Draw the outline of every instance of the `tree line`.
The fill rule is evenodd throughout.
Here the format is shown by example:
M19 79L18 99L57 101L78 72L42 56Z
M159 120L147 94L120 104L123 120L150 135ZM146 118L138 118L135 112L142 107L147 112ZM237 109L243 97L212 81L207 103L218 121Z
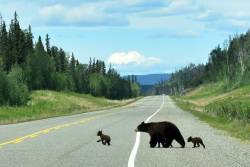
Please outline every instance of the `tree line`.
M170 94L181 95L185 93L185 90L198 86L204 83L219 82L223 82L226 90L234 89L243 85L250 84L250 30L245 33L238 35L230 36L229 39L224 42L223 46L219 45L212 49L209 55L208 62L204 64L200 64L196 65L194 64L190 64L183 68L173 73L169 81L159 83L155 85L155 89L156 93L166 93Z
M30 92L33 90L43 90L68 91L90 94L96 96L101 96L112 99L121 99L135 97L139 95L139 86L130 78L124 78L114 69L111 66L107 69L104 61L90 57L89 63L84 64L79 62L75 57L73 53L69 54L61 48L51 45L48 33L45 38L45 46L40 35L34 44L31 26L26 29L21 29L16 11L8 29L5 22L0 15L0 105L25 105L29 99Z

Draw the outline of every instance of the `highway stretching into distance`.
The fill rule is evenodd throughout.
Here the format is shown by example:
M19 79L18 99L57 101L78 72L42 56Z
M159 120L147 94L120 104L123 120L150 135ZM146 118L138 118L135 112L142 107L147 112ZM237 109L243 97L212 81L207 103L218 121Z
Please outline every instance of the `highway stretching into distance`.
M59 117L22 123L0 126L0 167L101 167L176 167L181 167L185 166L196 167L250 167L250 144L228 136L224 132L214 129L189 113L181 110L174 103L168 96L149 96L123 107L102 111L92 112L69 116ZM149 135L146 133L137 133L133 130L143 121L170 121L177 125L186 141L189 136L198 136L203 139L206 149L201 148L192 148L192 143L186 143L186 148L180 148L179 143L173 142L174 148L149 148ZM103 146L101 142L97 143L98 137L96 134L98 130L103 130L103 133L111 136L111 146Z

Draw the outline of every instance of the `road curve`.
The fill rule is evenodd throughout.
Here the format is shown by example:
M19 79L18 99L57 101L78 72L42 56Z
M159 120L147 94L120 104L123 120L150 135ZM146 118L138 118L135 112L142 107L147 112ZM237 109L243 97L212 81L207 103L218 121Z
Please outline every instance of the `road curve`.
M9 167L97 167L101 166L106 167L124 167L128 166L128 160L135 143L136 135L134 130L139 123L148 118L159 109L163 102L161 96L149 96L125 107L118 108L100 112L93 112L71 116L60 117L10 125L4 125L0 126L0 166ZM148 121L160 121L167 120L176 124L179 128L185 139L190 135L202 137L207 149L199 148L193 149L191 143L187 143L185 149L179 148L178 144L174 142L174 148L149 148L149 136L145 133L140 134L138 149L134 161L135 167L146 167L187 166L194 167L203 166L208 167L213 166L234 166L249 166L250 162L250 145L233 138L229 137L222 132L214 129L200 121L189 113L183 111L176 107L172 100L166 95L162 108ZM98 139L96 132L101 128L104 133L108 134L112 137L111 146L103 146L95 141Z

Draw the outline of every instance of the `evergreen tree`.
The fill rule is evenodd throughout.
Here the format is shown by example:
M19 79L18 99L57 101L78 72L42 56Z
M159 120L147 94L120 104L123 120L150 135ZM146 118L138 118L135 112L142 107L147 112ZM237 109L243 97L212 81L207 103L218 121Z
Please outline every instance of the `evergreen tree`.
M59 60L60 72L65 72L67 68L67 62L66 55L62 48L60 48L59 53Z
M9 30L9 50L10 54L11 66L17 63L22 63L22 62L24 59L22 49L23 51L23 46L22 46L24 41L21 29L19 24L18 17L17 13L15 11L14 15L14 19L11 20L11 22ZM8 70L10 70L9 68Z
M3 68L5 71L9 71L11 68L12 63L11 60L9 53L8 36L6 29L6 26L4 20L1 27L1 35L0 42L1 40L0 47L3 64Z
M70 64L70 69L72 73L73 74L74 74L76 66L76 63L75 58L73 52L71 57Z
M50 39L48 34L46 34L46 39L45 37L46 44L45 42L46 50L48 55L51 56L50 42Z
M32 52L33 50L33 46L34 48L33 43L33 37L32 32L30 24L27 32L26 35L26 46L29 52Z
M60 61L59 54L59 50L56 46L52 46L51 49L51 55L55 63L55 67L57 72L60 72Z
M41 37L40 35L38 38L37 44L36 42L35 50L38 54L42 56L43 55L44 57L45 53L45 52Z

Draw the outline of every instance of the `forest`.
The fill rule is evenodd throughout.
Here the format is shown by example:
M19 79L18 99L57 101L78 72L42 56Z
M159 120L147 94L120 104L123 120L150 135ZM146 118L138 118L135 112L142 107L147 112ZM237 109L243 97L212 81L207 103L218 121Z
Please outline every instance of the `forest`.
M250 103L249 99L250 81L250 31L240 35L235 35L224 42L223 46L217 45L209 54L208 63L195 65L191 63L185 67L180 69L172 74L170 80L162 82L155 85L154 90L158 95L163 93L172 95L172 96L183 109L187 110L205 112L212 116L217 116L228 121L234 122L236 120L241 122L239 123L244 130L238 130L242 132L239 136L246 138L243 131L246 129L245 123L249 124L250 120ZM223 122L221 119L217 123ZM243 122L243 126L240 124ZM233 129L229 131L234 131Z
M36 90L49 90L74 92L96 96L105 97L111 99L124 99L138 96L140 92L139 87L135 79L131 77L125 78L120 76L120 74L110 65L108 69L107 68L104 61L93 58L90 58L89 63L80 63L75 57L73 53L69 54L61 48L50 44L50 38L48 34L46 36L44 45L40 35L34 43L31 25L26 29L22 29L20 26L17 13L15 12L14 17L11 21L8 28L6 24L0 15L0 105L8 105L12 106L25 105L30 98L31 91Z
M191 63L185 67L180 69L172 74L169 81L159 83L155 86L155 90L157 94L165 93L175 95L182 95L191 88L197 87L202 84L219 82L223 82L225 91L227 91L246 85L250 85L250 31L247 31L245 34L230 36L229 39L224 42L223 46L218 45L215 48L211 50L207 63L201 64L196 65Z

